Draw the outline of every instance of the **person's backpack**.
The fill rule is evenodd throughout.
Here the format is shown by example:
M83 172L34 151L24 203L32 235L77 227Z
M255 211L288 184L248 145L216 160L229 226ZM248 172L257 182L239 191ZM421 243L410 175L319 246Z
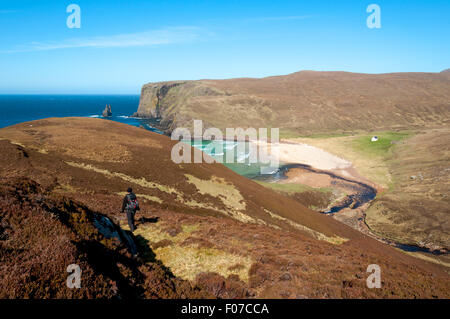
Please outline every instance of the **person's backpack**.
M136 196L131 195L127 195L128 201L127 208L130 209L135 210L139 210L139 203L136 197Z

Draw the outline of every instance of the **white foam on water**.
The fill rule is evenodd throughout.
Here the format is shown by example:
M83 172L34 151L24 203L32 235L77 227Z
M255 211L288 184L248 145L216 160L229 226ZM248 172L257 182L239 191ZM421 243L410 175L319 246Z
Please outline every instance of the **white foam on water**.
M270 167L261 167L260 170L261 174L267 175L271 175L277 173L279 170L279 168L275 168L268 166Z
M117 117L117 118L121 118L126 119L132 118L133 117L122 115L118 116Z
M231 150L237 147L237 142L231 142L225 141L224 144L224 148L227 150Z
M237 160L238 162L243 161L249 157L251 152L247 152L249 153L245 153L241 155L239 155L237 156Z

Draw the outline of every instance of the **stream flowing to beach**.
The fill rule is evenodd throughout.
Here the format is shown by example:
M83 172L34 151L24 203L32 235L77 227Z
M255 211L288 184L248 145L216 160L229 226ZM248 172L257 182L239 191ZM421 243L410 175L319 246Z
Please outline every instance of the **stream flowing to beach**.
M139 95L0 95L0 128L24 122L52 117L68 117L77 116L82 117L103 118L101 113L106 104L111 104L113 116L104 119L115 121L134 126L141 127L159 134L164 134L155 127L158 123L151 120L132 117L129 115L135 112L139 103ZM261 168L268 165L258 162L254 163L250 162L251 149L247 142L225 141L197 141L188 143L218 160L225 157L227 152L235 151L233 163L222 163L238 174L250 179L277 183L286 179L290 169L301 168L316 174L328 174L329 176L347 183L354 183L357 192L334 204L328 210L320 212L326 214L336 214L348 208L354 209L372 201L376 195L376 190L368 185L340 177L325 170L317 170L307 165L299 163L291 164L280 162L280 166L269 174L261 174ZM425 248L386 241L390 244L407 252L422 252L440 254ZM215 152L214 143L221 143L224 152ZM314 160L317 154L309 152L305 155L311 155ZM237 143L245 143L245 148L239 148ZM301 150L307 150L304 144Z
M289 170L297 168L316 174L322 174L327 175L336 180L344 182L349 184L353 184L352 188L356 191L354 194L349 195L338 203L326 210L320 212L324 214L332 214L337 213L346 208L350 208L355 209L373 200L377 195L376 189L364 183L339 176L331 172L316 170L308 165L300 164L287 164L281 166L277 174L266 176L262 176L254 179L270 182L276 182L288 178L287 174Z
M261 174L260 168L268 165L259 162L250 163L249 158L252 150L249 146L249 142L229 141L215 141L203 140L201 141L184 141L190 145L201 150L218 161L223 162L228 152L234 151L234 163L222 163L226 166L241 175L253 180L274 183L278 183L287 179L289 171L298 168L311 173L319 175L327 175L337 183L344 183L352 189L352 193L335 203L325 211L319 211L319 213L332 215L340 212L346 209L356 209L370 203L377 196L377 191L374 187L359 181L337 175L329 171L316 169L309 165L298 163L284 163L280 162L279 168L274 170L271 174ZM427 248L417 246L398 243L376 236L383 242L406 252L419 252L436 255L442 255L446 252L433 251ZM238 143L244 143L245 147L238 148ZM238 164L237 160L244 161ZM215 152L218 148L221 152Z

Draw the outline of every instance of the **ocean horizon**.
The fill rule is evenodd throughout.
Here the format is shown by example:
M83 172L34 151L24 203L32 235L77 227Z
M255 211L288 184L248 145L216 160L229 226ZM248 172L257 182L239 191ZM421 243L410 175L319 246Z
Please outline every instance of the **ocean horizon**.
M2 94L0 97L0 128L31 121L48 118L57 117L81 117L102 118L102 112L107 104L110 104L112 108L112 116L103 118L114 121L138 127L143 127L154 132L163 133L149 125L149 120L132 117L132 114L137 111L139 103L140 95L111 95L99 95L81 94L77 95L61 94Z

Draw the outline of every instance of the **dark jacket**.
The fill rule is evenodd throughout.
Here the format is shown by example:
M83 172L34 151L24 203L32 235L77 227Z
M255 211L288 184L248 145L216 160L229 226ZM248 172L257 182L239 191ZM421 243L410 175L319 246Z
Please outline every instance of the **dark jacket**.
M135 194L133 193L129 193L124 197L122 207L122 211L123 213L126 209L128 205L129 201L129 199L131 200L135 200L137 198ZM136 210L140 210L139 206Z

